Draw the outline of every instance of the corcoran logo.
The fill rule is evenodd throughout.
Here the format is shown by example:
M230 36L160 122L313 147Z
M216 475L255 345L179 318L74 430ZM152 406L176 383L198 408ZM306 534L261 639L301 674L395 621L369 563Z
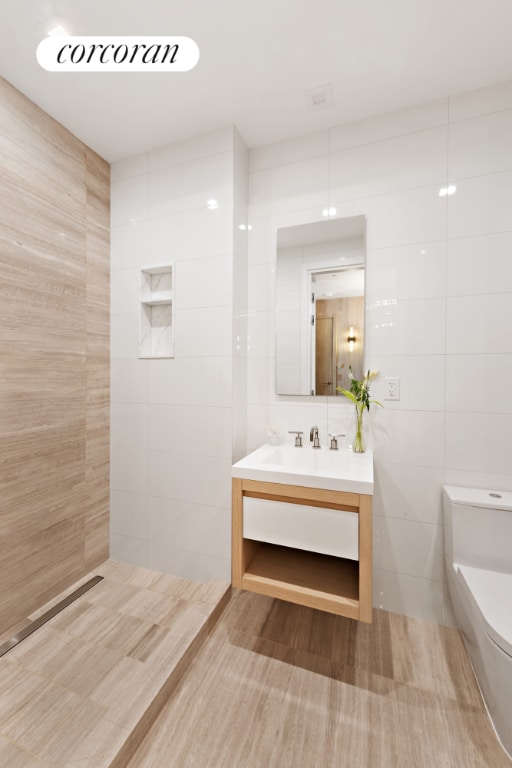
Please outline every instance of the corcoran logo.
M191 70L199 61L199 49L195 41L187 37L174 37L154 36L148 37L130 36L126 37L88 36L55 36L46 38L39 43L37 50L37 59L40 66L49 71L86 72L180 72Z

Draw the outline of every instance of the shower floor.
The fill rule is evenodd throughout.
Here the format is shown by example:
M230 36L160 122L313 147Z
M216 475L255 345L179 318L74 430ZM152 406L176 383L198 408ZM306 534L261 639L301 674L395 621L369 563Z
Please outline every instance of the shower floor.
M228 582L217 581L201 584L125 564L108 561L29 618L34 619L94 575L104 576L103 580L0 659L0 765L12 768L108 768L124 768L208 635L229 599L230 589Z

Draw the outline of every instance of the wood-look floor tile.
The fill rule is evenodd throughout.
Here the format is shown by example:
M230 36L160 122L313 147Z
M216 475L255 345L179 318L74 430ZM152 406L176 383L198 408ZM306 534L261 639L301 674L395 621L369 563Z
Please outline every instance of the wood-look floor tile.
M2 730L2 725L12 716L23 708L32 699L36 696L40 687L46 683L44 679L23 668L17 664L8 662L5 656L0 659L0 733Z
M85 701L75 713L73 718L51 739L40 754L41 758L57 768L108 768L117 753L129 737L129 731L107 720L105 708L97 703L90 701Z
M154 624L168 626L174 614L179 603L178 599L148 589L138 588L132 588L136 592L121 603L119 610L124 614Z
M103 647L82 640L72 657L62 661L60 669L56 670L53 675L53 680L60 685L85 697L89 696L93 690L97 687L116 665L122 657L119 653L115 653Z
M122 658L91 693L89 698L107 709L107 717L110 721L130 730L136 725L141 715L159 690L159 672L148 670L147 665L137 660L129 658ZM137 705L133 706L135 694Z
M81 646L80 640L55 629L46 624L16 646L9 652L8 659L9 663L16 663L36 674L52 680L60 672L67 662L73 659Z
M511 764L498 743L481 702L474 679L467 678L467 657L456 632L378 611L375 625L339 622L321 614L315 616L284 603L277 606L259 596L237 593L198 657L129 764L129 768L180 768L185 765L203 768L221 766L303 768L432 768L508 768ZM417 661L419 669L413 669L414 656L424 654L425 643L430 649Z
M37 758L33 755L17 746L0 736L0 765L6 768L48 768L49 764Z
M0 724L0 730L3 735L12 740L28 751L36 753L62 728L62 724L72 717L84 700L81 696L50 682L45 682L40 679L40 685L34 695L29 698L8 718Z

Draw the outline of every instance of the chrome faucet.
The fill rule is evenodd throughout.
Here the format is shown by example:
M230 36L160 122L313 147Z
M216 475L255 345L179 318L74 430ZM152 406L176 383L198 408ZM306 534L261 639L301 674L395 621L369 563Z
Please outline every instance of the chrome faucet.
M310 433L310 439L313 443L313 448L320 448L319 433L318 427L316 426L315 426L311 428Z

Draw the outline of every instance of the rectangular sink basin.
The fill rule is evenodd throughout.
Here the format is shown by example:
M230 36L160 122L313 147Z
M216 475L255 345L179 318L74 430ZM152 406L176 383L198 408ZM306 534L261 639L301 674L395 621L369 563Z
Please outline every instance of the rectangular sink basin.
M232 477L340 491L373 495L373 452L369 450L362 454L354 453L348 449L331 450L324 446L317 450L307 446L299 448L289 445L275 445L265 444L232 466Z

